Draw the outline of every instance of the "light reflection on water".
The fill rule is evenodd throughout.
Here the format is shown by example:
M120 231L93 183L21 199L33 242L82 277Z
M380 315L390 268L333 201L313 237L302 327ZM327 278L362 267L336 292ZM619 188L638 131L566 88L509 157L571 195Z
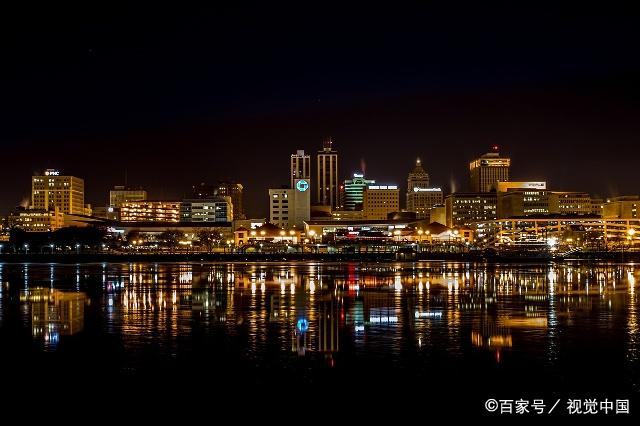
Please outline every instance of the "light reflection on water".
M144 369L149 358L162 367L163 359L183 358L188 362L198 362L197 353L228 351L263 368L284 368L300 359L309 359L326 368L349 367L360 361L381 360L386 368L426 369L460 363L482 370L502 365L525 376L532 366L551 374L566 374L567 357L581 355L581 363L602 362L601 354L588 358L591 349L610 344L612 349L606 362L623 364L625 373L611 379L638 389L638 358L640 344L636 287L639 272L634 265L582 264L537 265L493 265L457 263L422 263L356 264L167 264L149 263L66 265L0 265L0 326L29 331L34 347L19 350L57 351L67 343L71 352L81 349L88 337L108 339L119 353L123 368Z

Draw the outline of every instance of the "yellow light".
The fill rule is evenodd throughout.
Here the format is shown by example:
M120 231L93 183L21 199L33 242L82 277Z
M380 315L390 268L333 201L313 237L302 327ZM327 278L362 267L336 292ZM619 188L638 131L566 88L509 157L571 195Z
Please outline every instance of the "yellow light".
M263 237L266 233L264 230L260 232L260 233Z
M254 236L256 235L256 231L251 231L251 235Z
M283 229L281 232L280 230L280 235L283 236L285 235L285 231Z
M418 232L419 235L423 235L424 231L421 229L419 229Z
M290 230L289 233L291 236L295 235L295 231L294 230Z
M310 230L309 232L309 236L313 237L314 235L315 237L316 233L314 230Z

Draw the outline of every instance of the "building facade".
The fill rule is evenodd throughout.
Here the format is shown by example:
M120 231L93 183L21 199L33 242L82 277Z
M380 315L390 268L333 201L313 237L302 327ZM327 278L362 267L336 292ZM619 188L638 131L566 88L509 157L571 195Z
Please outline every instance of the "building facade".
M64 214L57 205L50 210L36 209L18 209L12 212L9 217L9 226L18 228L28 232L52 232L65 226L64 218Z
M365 188L363 196L363 216L365 220L387 220L387 215L390 213L400 211L399 200L399 188L395 185L371 185Z
M50 210L57 206L62 213L83 215L89 213L84 203L84 180L80 178L72 176L63 176L58 170L50 169L46 169L42 175L32 177L31 208L38 210Z
M348 179L344 181L343 198L341 205L344 210L349 211L359 211L363 210L363 203L364 191L367 186L375 184L375 180L369 180L364 177L364 174L360 174L354 173L352 179Z
M311 199L310 192L310 182L305 179L295 179L293 188L269 189L270 209L270 223L283 229L289 229L293 228L302 229L304 226L304 222L310 219L310 203Z
M640 196L625 196L615 197L607 201L604 205L602 211L602 217L606 219L634 219L638 218L638 208L640 205Z
M180 213L181 205L181 201L166 201L147 200L143 201L133 201L123 203L120 208L120 217L122 222L179 222L181 218Z
M591 197L589 193L583 192L566 192L552 191L549 197L549 209L550 213L576 216L585 215L592 215L592 210Z
M180 207L180 216L182 222L232 222L233 218L233 205L230 197L218 197L209 199L186 199L181 202Z
M415 212L418 218L425 219L429 218L431 208L435 205L443 203L443 194L441 188L431 188L429 185L429 176L422 166L420 158L417 158L415 166L408 176L407 183L406 203L408 211Z
M340 191L338 179L339 168L338 167L338 153L332 147L333 142L331 138L326 138L323 144L323 150L319 151L317 155L316 186L315 203L323 205L330 205L332 209L336 209L340 204Z
M297 179L302 179L311 180L311 156L305 154L304 150L298 150L296 153L291 155L290 172L290 187L294 189L295 182L293 182Z
M239 183L230 181L221 181L216 185L207 184L203 182L197 185L192 186L192 199L211 199L217 197L230 197L233 210L234 220L241 220L246 218L243 205L243 185Z
M497 182L502 182L509 181L510 162L510 158L500 156L496 146L495 152L487 153L470 162L470 186L472 192L489 192L497 190Z
M115 186L109 193L109 206L112 207L118 208L124 203L130 201L143 201L147 199L147 193L144 189L140 188L134 188L122 186Z
M497 200L496 193L463 193L459 192L448 195L445 199L446 217L446 226L451 227L464 227L480 221L495 220L497 217Z

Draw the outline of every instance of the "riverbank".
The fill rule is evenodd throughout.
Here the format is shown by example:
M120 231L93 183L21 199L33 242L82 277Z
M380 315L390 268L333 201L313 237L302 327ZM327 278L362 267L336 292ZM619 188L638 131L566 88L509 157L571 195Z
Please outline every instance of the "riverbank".
M249 254L229 253L143 253L85 253L49 254L45 253L13 254L0 254L0 263L84 263L107 262L260 262L314 261L319 262L346 262L355 261L359 262L420 261L438 261L487 262L491 263L500 262L514 263L557 262L576 260L598 260L616 262L640 262L640 252L604 252L574 253L568 258L548 255L504 254L487 255L480 252L460 253L423 252L406 254L400 253L337 253L333 254L319 253L253 253Z

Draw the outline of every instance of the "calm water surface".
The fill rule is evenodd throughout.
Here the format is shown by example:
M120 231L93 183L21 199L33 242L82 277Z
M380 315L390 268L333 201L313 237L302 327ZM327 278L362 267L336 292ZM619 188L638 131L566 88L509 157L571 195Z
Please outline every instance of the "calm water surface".
M228 264L154 263L66 265L56 264L0 264L0 354L5 377L27 390L46 378L46 388L82 386L86 391L108 385L127 387L143 384L159 391L165 386L173 390L205 385L210 391L262 389L262 398L275 397L282 391L326 390L342 398L357 397L394 398L405 395L444 403L454 398L467 402L477 409L486 398L608 397L635 398L640 388L638 301L636 280L640 279L640 266L592 263L527 265L494 265L442 262L416 263L288 263L276 264L244 263Z

